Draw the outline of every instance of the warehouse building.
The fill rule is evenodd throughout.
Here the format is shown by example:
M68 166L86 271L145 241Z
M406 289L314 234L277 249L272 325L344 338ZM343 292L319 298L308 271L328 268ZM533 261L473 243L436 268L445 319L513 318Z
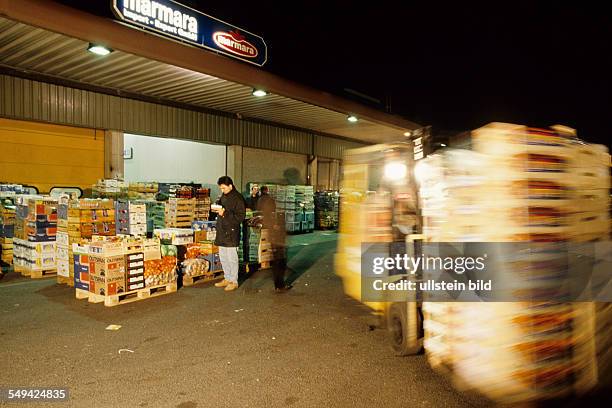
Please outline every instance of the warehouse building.
M401 139L404 134L420 127L416 123L280 78L261 69L269 53L262 38L172 1L162 0L156 2L121 0L109 2L116 19L105 18L50 1L38 0L3 1L0 5L0 177L4 181L33 185L44 193L54 186L78 186L86 190L100 178L124 178L128 181L191 182L214 185L218 175L229 174L242 189L251 181L309 184L321 189L337 188L342 155L344 149Z

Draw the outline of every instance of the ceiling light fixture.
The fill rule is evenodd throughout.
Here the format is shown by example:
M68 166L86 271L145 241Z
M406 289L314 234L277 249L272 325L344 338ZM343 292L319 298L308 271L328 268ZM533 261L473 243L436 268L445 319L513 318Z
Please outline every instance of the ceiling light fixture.
M409 131L405 131L407 132L404 132L404 136L407 137L409 137L413 134Z
M268 92L262 89L255 89L257 88L253 89L252 94L253 96L260 97L266 96L268 93Z
M358 118L357 117L353 115L349 115L347 118L348 121L352 123L354 123L358 121Z
M112 50L104 46L92 43L90 43L88 47L88 51L101 56L105 56L111 53L113 51Z

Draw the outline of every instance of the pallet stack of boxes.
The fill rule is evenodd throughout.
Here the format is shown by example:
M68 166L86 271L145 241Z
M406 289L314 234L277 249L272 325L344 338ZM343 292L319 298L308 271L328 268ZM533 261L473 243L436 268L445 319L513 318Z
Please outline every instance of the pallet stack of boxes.
M209 219L211 203L210 194L210 189L204 188L199 188L195 190L195 206L194 221L206 221Z
M72 255L72 260L70 268L71 273L73 276L73 280L75 289L90 292L90 277L89 248L88 244L73 243L71 247Z
M194 221L195 207L195 199L177 198L170 198L166 204L165 209L165 224L167 228L191 228L192 222Z
M100 179L97 183L92 186L92 195L94 198L119 199L127 199L128 195L129 187L129 183L114 179Z
M12 201L6 200L0 206L0 244L1 248L0 255L0 261L5 264L9 265L13 263L13 242L15 223L15 205L13 205Z
M13 249L13 262L14 272L23 273L25 265L25 261L23 251L27 237L26 233L28 208L27 203L27 195L15 197L15 219L14 226Z
M278 185L276 188L276 197L272 196L276 201L277 212L285 214L284 215L287 232L299 232L301 224L301 212L296 212L295 191L295 186L288 186Z
M166 224L165 223L165 207L166 203L159 201L145 201L146 208L147 226L147 235L152 234L155 229L160 229L165 228Z
M144 243L142 238L135 237L135 238L124 239L123 244L125 260L126 280L126 291L129 292L146 288L145 287L144 260Z
M299 185L295 186L296 190L295 198L296 202L296 213L302 213L300 228L300 232L312 232L314 229L314 186Z
M129 201L117 201L115 204L116 230L117 235L123 235L146 236L147 232L147 221L146 204L142 204Z
M576 203L572 223L574 230L574 238L578 245L586 245L588 250L595 249L595 253L605 248L610 238L610 156L605 146L580 144L576 147L577 151L571 162L571 179L575 181L576 187L573 191L573 196ZM612 303L599 301L595 304L595 340L597 367L599 375L603 378L608 378L612 373L612 312ZM605 269L609 267L609 263L602 262L596 268L600 274L610 274Z
M255 263L259 262L259 246L261 234L260 233L261 230L257 228L248 226L246 232L248 235L246 241L248 245L244 246L243 245L239 246L238 251L239 255L239 259L247 263ZM241 242L245 242L242 235L245 231L241 231Z
M575 160L581 149L601 152L598 159L600 176L608 173L609 157L602 147L586 147L572 139L573 134L557 129L534 129L516 125L494 123L472 132L472 151L451 151L425 159L420 195L426 240L434 242L507 242L529 244L530 251L500 252L505 266L490 272L495 282L511 282L512 294L530 299L530 293L541 293L572 267L565 248L582 235L591 235L593 228L605 237L608 230L594 213L585 215L575 197L585 196L591 186L610 187L607 175L600 181L580 179L575 172L593 173L595 165L587 170ZM514 404L546 398L567 396L586 391L596 384L594 309L593 303L523 302L460 303L424 302L425 347L431 366L450 366L457 382L467 388L475 389L497 402ZM593 222L588 231L575 222ZM538 251L545 244L544 252Z
M338 229L339 202L339 195L338 191L320 191L315 194L315 229Z
M24 222L19 222L19 234L25 238L14 240L14 262L25 276L38 277L55 274L57 269L56 260L57 209L58 201L50 198L28 198L27 203L27 214L23 213L26 201L22 201L20 207L20 221L25 214Z
M89 244L89 291L97 295L106 296L121 294L126 292L126 269L125 256L123 242L118 239L103 239L97 238Z
M94 235L101 236L116 236L116 225L114 205L114 201L109 199L80 199L69 201L67 205L61 203L58 207L58 228L57 245L58 275L67 278L76 285L84 286L83 280L77 277L75 266L75 257L74 249L76 244L80 254L88 250L78 247L88 243ZM79 261L79 268L83 270L83 266Z

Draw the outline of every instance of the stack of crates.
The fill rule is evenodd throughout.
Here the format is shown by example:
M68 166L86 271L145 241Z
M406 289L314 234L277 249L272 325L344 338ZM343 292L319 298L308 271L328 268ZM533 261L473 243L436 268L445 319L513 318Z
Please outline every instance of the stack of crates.
M339 195L338 191L320 191L315 194L315 227L318 229L338 229L339 202Z
M165 228L165 202L155 201L146 201L147 232L148 235L152 234L155 229L160 229Z
M116 229L116 233L123 235L146 236L147 232L147 220L146 205L132 202L122 201L117 201L115 205Z
M314 186L298 185L296 188L296 194L295 198L296 202L296 212L302 212L300 231L303 232L312 232L314 229Z
M301 212L296 207L296 186L292 185L287 186L279 186L279 199L280 207L284 209L285 215L286 231L292 233L301 231L300 230L302 218ZM280 201L282 198L284 201ZM278 202L276 206L279 206Z
M89 270L90 284L89 289L91 293L105 296L114 295L126 292L126 275L125 254L123 245L121 241L112 239L107 241L102 237L94 239L89 246Z
M203 188L199 188L195 190L195 212L194 217L195 221L207 221L209 217L210 213L211 202L210 195L210 189Z
M0 254L2 263L11 265L13 261L13 242L15 222L15 206L12 202L7 200L0 205L0 243L1 249Z
M58 201L50 198L32 199L28 200L28 205L27 228L26 232L28 241L25 245L25 266L26 272L45 271L50 271L52 272L56 270L56 263L55 244L57 232L57 213Z
M522 243L529 245L530 251L506 251L503 245L499 255L505 259L504 267L490 272L495 282L512 282L513 293L531 293L535 290L545 290L574 266L566 254L569 243L609 237L609 219L602 214L608 206L609 172L610 159L604 147L585 145L573 139L573 134L560 129L535 129L517 125L494 123L472 132L472 151L452 151L425 159L423 163L428 169L422 181L420 195L426 240L434 242L477 242ZM595 331L593 302L509 302L465 303L424 302L425 347L430 365L450 367L457 382L478 391L497 402L513 404L553 397L569 396L589 390L597 381L597 362L594 345ZM592 205L587 211L578 200L590 201ZM597 189L607 190L597 201ZM530 250L540 248L546 242L546 252ZM605 347L610 347L607 335ZM589 161L584 155L594 156Z
M89 291L90 285L90 277L89 273L90 269L89 262L89 244L84 244L75 243L71 245L72 257L72 261L70 267L70 272L73 276L74 288L80 290Z
M130 239L123 241L125 259L126 283L126 289L128 292L136 290L145 289L144 259L144 244L142 239Z
M26 230L27 226L28 209L27 200L27 196L20 196L16 198L15 204L15 214L13 244L13 264L15 272L24 272L25 260L21 255L21 244L27 240Z
M74 249L75 245L86 245L94 235L103 236L116 236L116 223L114 205L114 201L109 199L82 199L69 201L68 204L59 204L58 209L58 224L57 245L58 275L70 279L70 282L81 283L75 274L75 258ZM88 249L79 248L81 253L87 254ZM83 270L83 265L79 263L79 267ZM84 258L79 255L79 259Z
M166 228L191 228L194 219L195 209L195 199L175 198L170 198L166 204L165 209L165 220Z

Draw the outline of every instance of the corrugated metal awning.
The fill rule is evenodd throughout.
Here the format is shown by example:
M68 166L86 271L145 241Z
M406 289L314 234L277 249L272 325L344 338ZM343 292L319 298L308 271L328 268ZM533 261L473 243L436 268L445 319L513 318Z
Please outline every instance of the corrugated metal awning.
M404 131L416 128L417 124L389 115L389 123L381 123L380 118L387 114L372 110L373 120L362 114L358 123L349 123L346 119L349 112L332 109L273 92L262 98L253 97L251 93L254 85L228 80L118 49L103 58L87 51L88 41L13 20L0 17L0 64L4 67L131 93L234 114L247 118L251 118L366 142L396 141L401 138ZM128 30L151 37L153 41L160 41L157 36L142 33L111 21L77 11L70 11L79 13L79 17L91 19L123 31ZM196 51L207 56L212 53L163 39L172 47L179 47L192 52ZM63 11L72 10L55 3L50 11ZM10 14L11 8L3 10L0 2L0 14ZM24 0L23 2L45 7L34 0ZM335 100L325 93L325 103ZM360 112L368 112L369 108L362 107ZM262 82L260 78L253 78L254 82ZM213 54L215 58L224 58ZM239 70L246 69L239 65ZM343 101L342 107L348 105Z

